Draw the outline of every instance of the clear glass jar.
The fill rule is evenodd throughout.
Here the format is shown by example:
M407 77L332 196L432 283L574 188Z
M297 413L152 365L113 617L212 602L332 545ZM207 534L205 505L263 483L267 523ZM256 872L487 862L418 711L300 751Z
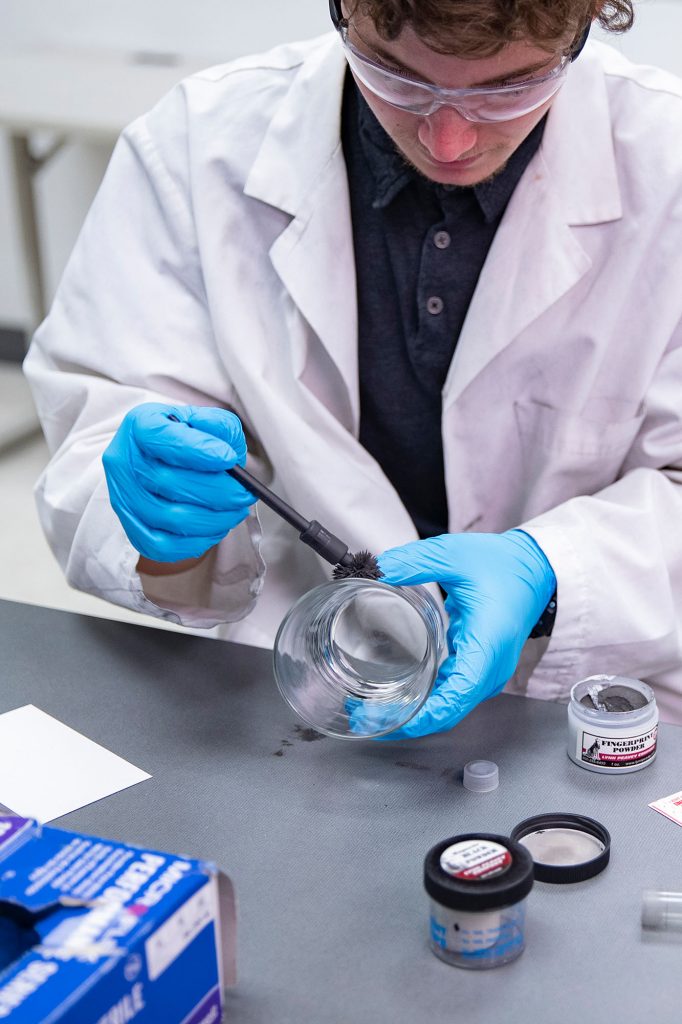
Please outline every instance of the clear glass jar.
M288 612L277 633L274 648L274 672L279 691L298 716L320 733L339 738L360 739L388 734L410 721L428 697L438 670L444 644L444 626L437 603L423 586L396 587L373 580L351 578L322 584L304 595Z

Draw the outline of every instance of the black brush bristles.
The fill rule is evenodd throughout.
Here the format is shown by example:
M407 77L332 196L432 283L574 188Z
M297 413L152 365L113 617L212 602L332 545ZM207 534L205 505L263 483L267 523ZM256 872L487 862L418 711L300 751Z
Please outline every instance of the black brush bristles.
M332 572L332 578L336 581L351 578L371 579L377 580L384 576L379 567L375 556L365 549L351 555L349 564L345 565L340 563L335 566Z

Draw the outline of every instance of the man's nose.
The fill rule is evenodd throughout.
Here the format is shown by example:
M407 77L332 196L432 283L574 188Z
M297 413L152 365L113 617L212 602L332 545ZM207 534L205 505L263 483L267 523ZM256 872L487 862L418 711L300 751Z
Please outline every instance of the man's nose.
M475 147L477 139L477 126L466 119L452 107L442 106L432 114L422 119L418 131L418 139L434 159L443 162L449 162L463 157Z

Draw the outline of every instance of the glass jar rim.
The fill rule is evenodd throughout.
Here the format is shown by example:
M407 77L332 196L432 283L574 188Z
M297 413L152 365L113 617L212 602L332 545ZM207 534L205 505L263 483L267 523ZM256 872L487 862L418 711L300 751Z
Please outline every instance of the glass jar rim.
M318 731L337 738L358 739L387 734L402 726L418 711L430 693L445 646L445 625L439 604L424 586L398 587L381 581L353 578L325 581L299 597L284 617L276 635L273 654L275 680L282 696L302 719ZM390 597L394 605L377 602L376 613L371 601L364 603L361 598L378 596ZM403 649L403 659L395 654ZM352 646L357 637L360 646ZM360 599L354 608L353 599Z

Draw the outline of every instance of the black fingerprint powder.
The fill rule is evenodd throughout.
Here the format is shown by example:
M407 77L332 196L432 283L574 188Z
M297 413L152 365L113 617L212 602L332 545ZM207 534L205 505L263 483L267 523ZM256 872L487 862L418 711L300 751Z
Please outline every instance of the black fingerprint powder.
M637 690L631 687L615 684L617 685L608 685L602 688L594 687L592 691L587 693L580 699L580 703L592 710L597 710L609 712L627 712L640 709L646 706L648 702L645 696Z

